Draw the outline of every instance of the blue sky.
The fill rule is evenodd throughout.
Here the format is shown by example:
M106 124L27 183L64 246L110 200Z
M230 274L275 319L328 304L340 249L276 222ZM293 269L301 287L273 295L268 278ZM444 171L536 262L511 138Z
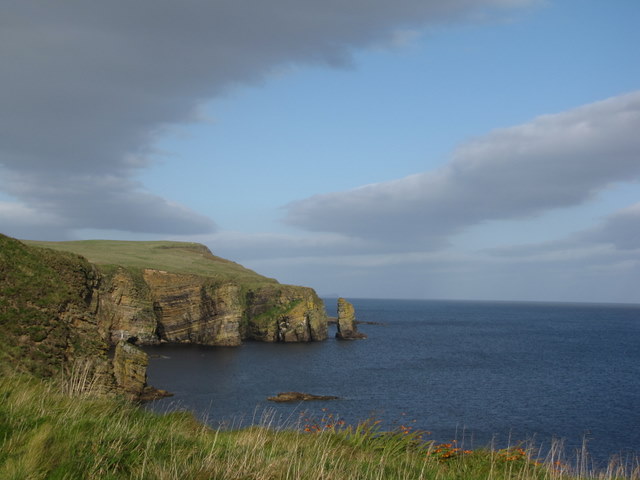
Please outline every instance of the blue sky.
M140 10L144 28L135 28L136 11L127 12L125 3L115 2L103 11L75 11L66 16L42 6L36 19L31 1L4 14L22 29L3 26L9 40L4 65L12 65L4 94L12 106L0 121L8 127L0 168L0 231L22 238L63 239L97 238L194 240L207 244L212 251L281 281L314 287L320 294L367 297L628 302L640 303L640 145L636 132L640 131L640 4L635 1L564 1L488 0L451 2L444 10L436 2L404 0L400 2L298 3L275 1L260 15L261 4L249 1L225 7L184 4L149 18ZM220 23L208 26L206 13Z

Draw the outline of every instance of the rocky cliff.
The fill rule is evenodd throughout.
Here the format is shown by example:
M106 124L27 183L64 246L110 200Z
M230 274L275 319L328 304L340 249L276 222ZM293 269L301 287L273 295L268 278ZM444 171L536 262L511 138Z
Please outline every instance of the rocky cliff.
M30 246L0 234L0 329L4 339L0 344L0 362L10 364L29 359L27 369L39 374L50 375L83 357L92 358L109 380L103 381L107 389L110 382L131 397L142 395L146 385L146 355L133 344L182 343L221 346L236 346L247 340L271 342L304 342L324 340L327 336L327 320L323 303L312 289L281 284L214 255L203 245L166 242L30 242Z
M215 256L204 245L179 242L147 242L84 241L80 242L27 242L31 245L80 254L94 264L99 276L97 292L96 320L102 337L108 344L115 345L119 340L136 337L138 345L162 343L189 343L219 346L236 346L247 340L274 342L304 342L324 340L327 335L327 320L323 303L311 288L283 285L272 279L262 276L235 263Z
M337 306L338 308L337 329L336 338L343 340L347 340L364 339L368 337L365 334L358 331L356 323L355 310L352 304L343 298L338 298Z
M120 268L111 276L105 278L104 288L100 292L98 319L108 342L114 343L123 338L136 337L139 344L170 343L188 343L217 346L238 346L246 339L269 342L304 342L325 340L327 336L327 322L323 304L312 289L301 287L267 283L263 285L244 286L234 282L225 282L201 276L174 273L155 269L145 269L139 273Z

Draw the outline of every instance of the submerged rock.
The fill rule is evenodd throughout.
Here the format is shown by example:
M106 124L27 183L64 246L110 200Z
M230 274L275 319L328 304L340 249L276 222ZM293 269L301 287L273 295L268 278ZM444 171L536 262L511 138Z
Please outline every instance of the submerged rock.
M298 392L282 392L272 397L268 397L269 402L270 401L282 403L287 402L295 402L317 400L331 400L340 398L335 396L315 395L306 393Z
M165 390L156 388L152 386L146 386L138 398L138 402L147 402L155 400L160 398L164 398L173 396L173 393L169 392Z
M338 313L336 338L343 340L351 340L368 338L367 336L357 330L355 315L355 310L352 304L343 298L338 298Z

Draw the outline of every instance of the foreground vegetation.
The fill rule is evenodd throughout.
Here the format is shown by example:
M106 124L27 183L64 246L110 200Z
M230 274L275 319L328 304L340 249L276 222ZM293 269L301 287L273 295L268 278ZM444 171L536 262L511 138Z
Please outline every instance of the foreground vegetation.
M264 425L237 430L214 430L195 420L189 412L176 412L158 415L120 399L93 396L81 373L75 372L62 381L44 381L25 376L5 376L0 379L0 478L7 479L272 479L513 479L530 480L588 478L639 478L639 471L614 465L606 471L595 475L585 470L573 472L554 456L542 463L533 460L533 453L525 449L461 451L453 444L437 445L421 441L420 434L407 427L385 433L378 430L374 422L367 422L352 428L330 418L311 421L285 429L277 428L266 420Z

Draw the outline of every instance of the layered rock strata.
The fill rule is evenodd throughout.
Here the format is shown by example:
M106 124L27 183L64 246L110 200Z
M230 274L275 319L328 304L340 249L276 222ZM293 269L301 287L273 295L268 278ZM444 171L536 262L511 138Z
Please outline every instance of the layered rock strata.
M269 342L307 342L324 340L327 336L327 321L323 303L311 288L274 284L259 285L252 288L195 275L179 274L146 268L137 279L133 278L135 273L120 268L106 283L101 293L99 316L101 328L106 340L113 344L130 337L136 337L139 344L176 343L188 343L217 346L238 346L244 339Z
M93 265L78 255L25 245L19 241L0 234L0 362L22 368L40 376L52 376L62 369L72 371L76 365L84 365L83 378L97 378L102 392L120 392L131 398L142 399L163 394L146 385L147 354L132 344L191 343L203 345L234 346L245 340L272 342L307 342L324 340L327 336L327 320L323 303L312 289L278 284L272 278L237 282L233 278L169 272L157 269ZM206 255L213 257L206 247L198 246Z
M368 338L365 334L358 331L357 329L355 317L355 310L352 304L343 298L338 298L338 308L337 329L336 338L343 340L351 340Z
M172 396L169 392L147 385L147 378L148 355L134 344L131 340L123 340L119 341L115 348L115 352L113 360L113 373L117 384L124 395L131 400L138 401L147 401L162 397Z

